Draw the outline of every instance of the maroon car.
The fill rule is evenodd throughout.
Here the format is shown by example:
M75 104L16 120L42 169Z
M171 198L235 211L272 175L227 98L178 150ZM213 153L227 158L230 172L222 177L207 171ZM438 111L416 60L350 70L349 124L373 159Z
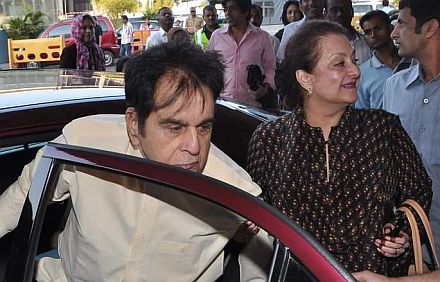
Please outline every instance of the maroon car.
M31 160L42 146L47 146L34 178L17 228L11 233L0 239L0 280L13 281L32 281L35 261L48 252L57 253L50 241L51 236L63 222L63 216L70 207L68 200L58 203L51 202L52 197L59 174L65 164L89 168L118 176L123 175L146 183L149 188L141 192L167 202L163 195L168 193L189 194L211 205L237 214L252 221L273 236L273 248L266 260L272 262L267 270L269 281L354 281L350 274L309 234L276 209L257 198L237 188L206 176L175 167L125 155L93 149L59 144L47 143L59 134L63 126L71 120L81 116L100 113L124 113L125 108L122 76L109 73L79 73L75 71L51 70L14 70L0 73L0 82L0 115L2 122L0 129L0 166L6 168L1 171L0 194L19 176L24 164ZM256 126L262 122L276 118L278 115L254 108L220 100L216 102L214 131L212 141L238 163L244 165L248 140Z
M103 16L97 16L98 22L103 31L102 38L101 46L104 52L105 58L105 64L107 67L113 65L115 58L119 56L119 47L117 41L117 36L114 27L112 23L107 17ZM42 38L58 37L59 36L64 35L66 41L66 45L72 44L74 42L71 36L71 29L72 19L67 19L62 21L54 23L45 30L39 37Z

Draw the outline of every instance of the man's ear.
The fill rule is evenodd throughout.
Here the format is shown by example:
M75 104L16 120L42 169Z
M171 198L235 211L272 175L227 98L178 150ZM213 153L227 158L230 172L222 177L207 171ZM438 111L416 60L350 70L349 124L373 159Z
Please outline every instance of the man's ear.
M140 144L140 137L141 139L140 133L138 127L138 120L136 110L132 107L128 107L126 110L125 114L125 118L127 131L128 136L132 146L136 149Z
M311 92L313 89L312 83L313 75L306 72L307 71L301 70L297 70L295 73L296 79L305 90Z
M440 32L440 24L439 20L435 19L432 19L425 24L427 25L426 32L426 36L427 38L431 38L437 34L439 34Z

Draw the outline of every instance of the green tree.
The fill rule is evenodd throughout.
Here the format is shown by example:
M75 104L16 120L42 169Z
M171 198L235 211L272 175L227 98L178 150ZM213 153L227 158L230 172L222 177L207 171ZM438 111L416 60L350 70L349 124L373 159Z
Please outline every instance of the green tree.
M109 16L114 19L119 17L119 16L125 12L134 12L138 7L138 1L136 0L122 0L124 1L118 0L94 0L95 4L101 8L106 11Z
M173 0L154 0L153 4L153 8L156 13L160 8L165 7L173 8Z
M6 32L8 38L15 39L32 39L37 38L40 33L44 30L44 22L45 14L40 11L35 12L31 11L31 12L26 13L24 17L12 17L7 21L6 25L2 25L2 27Z
M144 17L149 19L150 20L155 20L157 17L157 11L154 10L148 7L147 7L143 13Z

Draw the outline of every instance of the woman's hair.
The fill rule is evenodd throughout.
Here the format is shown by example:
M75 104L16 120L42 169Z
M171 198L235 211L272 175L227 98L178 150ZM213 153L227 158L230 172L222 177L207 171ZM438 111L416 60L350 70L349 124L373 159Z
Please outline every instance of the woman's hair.
M314 20L303 24L288 41L285 51L284 60L277 71L277 81L279 84L277 87L288 105L292 107L299 105L303 105L303 92L304 90L296 78L296 70L303 70L309 73L313 72L321 56L322 50L320 43L321 39L330 35L339 35L346 36L345 29L339 24L322 20Z
M290 23L287 18L287 11L289 7L289 6L294 5L298 7L299 10L299 1L293 0L289 0L284 3L281 20L282 20L283 24L286 25ZM302 19L304 16L302 12L301 11L301 15L300 19Z

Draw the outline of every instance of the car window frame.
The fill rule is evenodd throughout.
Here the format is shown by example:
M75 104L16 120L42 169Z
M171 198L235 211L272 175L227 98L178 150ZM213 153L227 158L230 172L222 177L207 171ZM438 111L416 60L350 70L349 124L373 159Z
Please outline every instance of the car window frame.
M253 221L262 228L280 239L283 244L295 252L305 266L311 270L319 280L325 279L335 281L355 281L336 259L329 254L312 236L300 228L278 210L259 199L239 189L215 179L199 174L164 164L126 155L94 149L62 144L50 143L45 147L43 155L38 166L15 234L19 234L13 244L11 252L12 262L8 260L8 266L6 279L13 281L30 281L33 276L34 261L44 215L54 191L60 173L64 163L101 169L138 178L142 180L161 183L173 189L177 189L187 193L192 194L223 206ZM28 249L24 250L17 247L24 245ZM326 269L325 274L319 273ZM29 213L32 217L29 223ZM309 257L312 252L313 258ZM317 262L318 257L322 259Z

